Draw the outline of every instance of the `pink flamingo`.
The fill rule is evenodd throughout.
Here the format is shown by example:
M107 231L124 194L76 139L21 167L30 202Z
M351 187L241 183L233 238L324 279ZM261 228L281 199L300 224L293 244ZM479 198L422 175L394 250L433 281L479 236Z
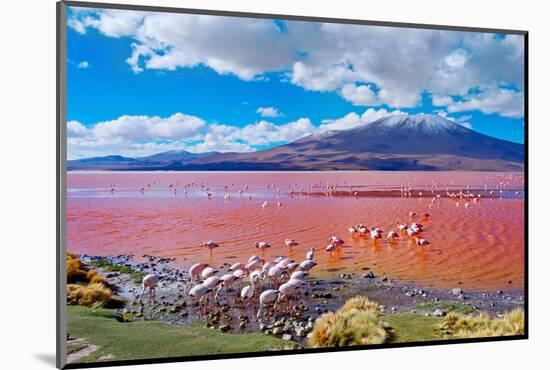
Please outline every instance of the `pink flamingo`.
M387 238L390 239L395 239L399 237L399 236L396 232L392 230L393 231L391 231L387 234Z
M315 248L312 247L306 254L306 259L311 260L315 259L314 258L315 252Z
M332 256L334 251L335 252L338 248L338 246L334 243L329 243L325 249L328 253L329 251L331 256Z
M271 247L272 246L268 243L264 241L258 241L260 242L256 242L255 245L256 248L263 252L265 250Z
M294 239L286 239L285 242L286 246L292 249L292 247L299 245L299 243Z
M424 246L428 245L431 243L425 239L417 238L415 241L417 245Z
M212 250L219 247L219 245L211 240L210 240L208 241L203 242L203 247L207 248L209 250L210 254L211 257L212 255Z

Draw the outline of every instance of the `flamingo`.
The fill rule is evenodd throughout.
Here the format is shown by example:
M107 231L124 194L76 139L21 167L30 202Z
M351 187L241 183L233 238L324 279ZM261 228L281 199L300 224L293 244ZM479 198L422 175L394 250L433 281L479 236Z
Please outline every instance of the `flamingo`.
M382 236L381 231L378 229L374 229L370 231L370 235L373 240L376 241L376 240L381 238Z
M278 283L285 272L285 269L280 267L281 266L277 265L269 269L268 274L269 279L273 282L274 282Z
M279 290L269 289L260 294L259 300L260 306L258 310L257 317L258 321L259 320L263 312L264 307L273 306L276 301L277 300L279 295Z
M245 266L243 263L240 262L238 262L234 264L229 268L229 271L233 271L242 270L246 267Z
M286 239L285 242L286 246L292 249L292 247L299 245L299 243L294 239Z
M217 301L219 293L223 287L225 287L227 296L229 296L229 289L231 285L235 282L236 278L233 273L229 273L225 274L220 278L221 282L218 289L215 295Z
M392 230L393 231L391 231L387 234L387 238L390 239L395 239L399 237L399 236L396 232Z
M270 248L271 246L270 244L264 241L260 241L255 243L255 247L263 252L266 249Z
M308 277L308 272L303 270L299 270L301 271L296 271L291 274L290 279L291 280L303 280L303 279Z
M367 227L365 225L359 224L361 225L358 225L357 229L359 232L361 236L365 236L369 231Z
M337 236L332 236L330 240L330 243L336 244L337 247L339 247L345 244L344 240Z
M142 297L147 287L149 290L149 297L150 303L154 304L155 302L155 289L161 278L158 274L148 274L143 278L142 283L142 290L139 296L139 302L142 303Z
M303 271L309 272L311 269L317 265L317 263L311 260L305 260L300 263L299 268Z
M210 254L211 257L212 255L212 250L219 247L219 245L211 240L210 240L208 241L203 242L203 247L207 248L209 250Z
M281 260L275 265L281 268L286 270L287 266L291 263L295 263L293 262L295 261L289 258L285 258Z
M254 260L260 260L260 256L259 258L257 255L253 255L249 258L248 262L252 262Z
M247 264L245 267L245 270L250 272L251 271L252 271L259 267L262 263L263 262L259 259L254 259L248 263Z
M299 264L295 262L290 262L286 267L286 271L289 273L291 273L295 271L299 266Z
M347 228L349 229L348 230L353 237L358 231L355 227L351 226Z
M246 303L247 301L249 302L254 297L255 293L255 287L253 283L251 284L253 285L248 285L242 288L240 295L241 299Z
M202 304L203 299L214 290L211 289L202 284L199 284L195 286L189 291L189 295L195 299L200 304Z
M209 288L213 289L217 286L222 283L222 281L219 277L214 275L215 276L210 276L203 281L202 285L203 285Z
M273 261L271 261L264 264L263 265L261 271L264 275L268 273L269 269L277 265L277 262Z
M203 269L201 273L201 277L204 279L206 279L211 276L218 272L218 271L213 268L209 266L204 269Z
M199 276L206 267L208 267L208 264L202 263L197 263L190 267L189 273L191 276L191 278L189 282L189 287L190 287L195 279L196 278L200 277Z
M419 239L415 239L417 240L415 241L417 245L423 246L428 245L431 243L425 239L423 239L417 238Z
M315 259L314 258L315 252L315 248L312 247L306 254L306 259L311 260Z
M418 229L407 228L407 230L406 230L408 235L410 236L408 237L412 237L418 234L418 231L415 231Z
M416 216L416 212L412 211L409 212L409 217L415 217Z
M305 283L299 280L290 280L285 283L280 285L279 289L280 293L274 305L277 306L279 302L286 299L290 307L290 302L291 298L297 295L300 292L301 286Z
M338 247L337 246L335 243L329 243L325 249L328 253L329 251L331 256L332 256L334 251L336 251Z

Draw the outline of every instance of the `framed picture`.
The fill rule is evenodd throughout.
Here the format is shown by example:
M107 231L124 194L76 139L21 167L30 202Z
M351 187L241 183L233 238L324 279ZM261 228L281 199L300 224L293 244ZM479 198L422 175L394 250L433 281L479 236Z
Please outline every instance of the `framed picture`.
M527 339L527 80L527 31L341 19L64 1L58 3L57 121L58 127L58 368L69 368L181 361L519 339Z

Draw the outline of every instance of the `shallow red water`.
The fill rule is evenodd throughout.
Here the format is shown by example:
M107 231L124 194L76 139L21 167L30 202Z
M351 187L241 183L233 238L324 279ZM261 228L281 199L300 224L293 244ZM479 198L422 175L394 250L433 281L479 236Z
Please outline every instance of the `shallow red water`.
M316 247L317 275L358 272L365 266L371 267L376 274L386 274L395 279L446 289L457 286L472 290L523 289L524 268L524 208L522 175L472 172L385 172L235 173L210 172L156 173L102 172L82 173L70 172L68 176L68 249L75 252L99 255L132 254L136 255L151 254L177 258L176 264L186 267L200 260L218 265L224 262L246 261L251 254L259 254L252 244L260 240L268 241L273 247L264 253L265 260L280 255L287 255L297 260L302 260L310 247ZM411 210L431 213L430 219L413 219L425 225L423 236L432 244L420 248L405 236L393 242L351 238L347 230L348 225L360 223L381 228L386 232L395 229L395 221L412 222L408 215ZM465 192L468 186L473 192L482 194L482 201L475 203L443 197L430 208L431 192ZM346 245L337 255L331 256L323 250L332 234L346 239ZM208 251L200 247L204 240L213 240L221 245L210 260ZM334 185L345 194L340 196L318 195L327 184ZM412 197L389 196L392 190L400 190L402 186L413 187ZM286 238L295 238L301 243L291 251L283 244ZM353 196L352 192L379 190L376 196ZM260 205L265 201L269 202L267 208ZM301 190L303 195L290 195ZM209 199L206 195L207 190L213 194Z

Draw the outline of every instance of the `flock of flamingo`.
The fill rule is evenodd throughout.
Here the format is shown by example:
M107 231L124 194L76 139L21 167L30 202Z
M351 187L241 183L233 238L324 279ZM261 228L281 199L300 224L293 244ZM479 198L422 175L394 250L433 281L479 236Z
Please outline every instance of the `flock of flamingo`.
M277 311L284 301L289 311L293 300L298 302L303 292L309 285L309 272L318 264L314 261L316 248L311 248L307 253L304 260L299 263L285 256L280 256L268 262L257 255L252 255L246 263L236 262L225 272L221 272L206 263L197 263L189 268L189 279L185 289L186 293L199 307L200 312L204 312L219 303L224 290L227 303L230 298L230 292L236 290L235 298L248 305L256 299L259 306L256 316L259 320L265 311ZM429 241L421 237L424 227L421 223L414 221L417 217L426 220L432 216L426 212L419 214L411 210L408 215L412 222L408 223L396 222L396 230L390 230L385 234L381 228L374 226L370 227L360 223L349 227L348 230L352 238L371 238L374 243L385 237L390 243L400 238L410 238L416 245L423 246L430 245ZM432 198L428 205L430 209L443 194L451 200L465 200L464 206L468 208L470 201L479 202L482 196L471 192L468 186L466 191L451 192L447 189L441 194L435 194L432 186ZM144 292L149 289L149 300L154 303L155 299L155 289L162 277L157 274L149 274L143 278L141 293L138 298L141 303ZM331 256L344 246L345 242L340 236L331 236L325 249ZM185 195L190 187L199 187L208 198L212 197L211 189L203 184L190 183L184 186ZM210 239L201 245L209 251L211 257L214 250L221 246ZM258 241L253 245L262 254L271 246L268 242ZM413 194L410 187L401 186L401 195L408 198ZM290 248L300 244L294 239L285 239L285 245ZM337 185L328 185L323 188L329 195L335 191ZM275 185L266 185L267 189L273 188L278 194L281 190ZM177 190L176 185L170 183L169 188L175 194ZM308 192L312 191L317 185L313 185L306 188ZM270 205L266 200L260 206L264 208ZM230 200L231 196L227 193L223 199ZM418 197L427 196L421 192L418 192ZM223 190L228 191L230 186L226 185ZM110 184L111 191L114 191L114 184ZM244 191L248 190L248 185L244 185ZM281 207L283 203L277 202L277 206ZM348 189L353 193L353 185ZM289 184L290 189L297 185ZM493 190L489 194L494 195Z
M202 262L192 265L189 270L189 280L185 289L188 296L198 304L200 313L206 312L207 308L220 303L220 299L224 290L228 303L230 298L230 291L234 288L241 292L237 296L244 304L250 304L254 298L258 297L259 308L256 316L258 320L267 311L277 311L284 301L287 308L290 312L292 301L298 302L305 288L309 285L309 272L318 264L314 261L316 249L312 247L306 254L304 260L299 263L285 256L280 256L271 261L267 261L257 255L252 255L246 263L238 262L231 265L227 272L221 273L216 269L208 264ZM398 231L390 230L385 237L391 241L406 235L414 240L417 245L423 246L431 244L427 240L419 237L424 227L420 222L414 222L407 224L396 221ZM384 237L384 231L377 227L368 228L365 224L358 224L347 228L353 238L371 238L374 242ZM149 288L150 302L155 303L155 290L162 277L157 274L149 274L143 278L141 294L138 299L141 303L144 292ZM331 255L339 250L346 243L341 237L333 235L324 250ZM202 247L208 250L211 257L214 250L221 246L217 243L210 240L203 242ZM272 246L265 241L258 241L253 245L262 254ZM285 239L285 245L291 249L300 244L294 239ZM413 219L417 216L417 212L411 211L408 216ZM424 220L429 218L430 214L424 212L421 216Z

